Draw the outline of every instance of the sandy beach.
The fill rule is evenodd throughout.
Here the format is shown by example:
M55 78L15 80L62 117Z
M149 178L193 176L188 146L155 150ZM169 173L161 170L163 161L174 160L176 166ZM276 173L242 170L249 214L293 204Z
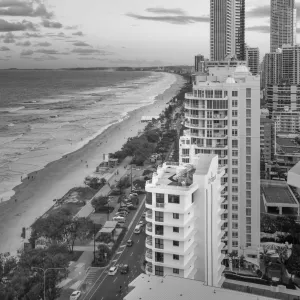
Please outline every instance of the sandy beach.
M48 210L53 204L53 199L57 199L61 197L72 188L78 186L83 186L83 181L86 176L92 174L101 161L104 153L114 152L120 149L129 137L136 136L138 132L144 128L147 124L140 122L142 116L150 116L159 115L166 105L177 93L186 81L180 76L176 75L177 81L168 89L163 94L158 96L155 103L141 108L129 113L129 118L117 124L114 124L82 148L60 159L49 164L41 170L28 175L30 179L24 179L22 184L15 188L15 195L8 201L0 204L0 254L8 251L14 254L22 245L21 231L23 227L29 227L34 221L38 217Z

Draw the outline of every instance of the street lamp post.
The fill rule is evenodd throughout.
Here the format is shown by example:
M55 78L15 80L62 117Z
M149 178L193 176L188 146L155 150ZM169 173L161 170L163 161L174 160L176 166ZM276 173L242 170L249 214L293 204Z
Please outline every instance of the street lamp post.
M38 267L31 267L31 269L36 269L41 270L43 271L44 279L44 300L46 300L46 272L49 270L63 270L61 269L65 270L67 268L49 268L45 269Z

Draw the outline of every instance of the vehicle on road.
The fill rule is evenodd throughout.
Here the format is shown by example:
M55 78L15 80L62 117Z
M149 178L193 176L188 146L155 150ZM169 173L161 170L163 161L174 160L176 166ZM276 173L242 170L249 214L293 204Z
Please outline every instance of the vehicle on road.
M120 211L122 212L116 212L116 214L114 215L119 216L124 216L124 217L128 215L129 213L125 211Z
M126 243L127 247L129 247L133 246L133 240L129 239Z
M145 225L145 222L142 220L140 220L138 224L138 225L142 226L141 227Z
M141 231L141 226L139 225L137 225L134 230L135 235L136 234L139 234Z
M109 269L108 274L109 276L113 276L117 273L118 267L119 266L114 266Z
M142 217L143 218L147 217L146 216L146 212L143 212Z
M115 216L115 218L114 216L112 220L115 221L121 222L125 222L126 218L125 220L125 217L119 216Z
M129 271L129 266L126 264L125 264L121 266L120 269L120 273L123 274L127 274Z
M81 291L74 291L70 296L70 300L78 300L79 299L81 295Z

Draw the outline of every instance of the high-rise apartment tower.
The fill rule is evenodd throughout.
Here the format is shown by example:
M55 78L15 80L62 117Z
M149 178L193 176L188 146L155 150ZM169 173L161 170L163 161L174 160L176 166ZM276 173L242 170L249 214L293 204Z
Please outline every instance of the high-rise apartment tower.
M295 0L271 0L271 9L270 46L270 52L275 52L277 48L281 48L285 44L296 45L296 32L297 24L296 15Z
M237 60L245 60L245 0L211 0L210 3L210 59L213 61L222 61L229 55L236 55Z
M260 57L259 48L255 48L247 47L246 50L246 55L247 65L249 68L253 76L259 73L259 71L260 65L259 67L260 62L259 61Z

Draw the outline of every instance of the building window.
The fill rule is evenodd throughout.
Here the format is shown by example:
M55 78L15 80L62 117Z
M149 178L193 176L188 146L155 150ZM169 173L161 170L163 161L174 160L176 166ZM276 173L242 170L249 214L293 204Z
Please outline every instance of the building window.
M246 98L252 98L251 97L251 88L246 88ZM248 100L252 101L250 99Z
M178 248L179 244L179 241L173 241L173 246L177 246Z
M251 156L246 156L246 161L247 165L249 163L251 163Z
M232 91L232 97L238 97L238 91Z
M164 253L160 252L155 252L155 261L158 262L163 263L164 261Z
M246 127L251 127L251 119L246 119Z
M246 172L251 172L251 165L246 165Z
M189 163L190 159L188 158L182 158L182 162L185 163Z
M232 107L238 107L238 101L236 100L232 100Z
M237 195L233 195L232 198L233 203L234 202L238 202L238 196Z
M155 221L160 222L164 222L164 213L162 212L155 211Z
M173 274L179 274L179 269L173 268Z
M234 222L232 224L232 228L234 229L238 229L238 223Z
M164 226L160 225L155 225L155 234L158 235L163 235L164 233Z
M146 204L152 205L152 193L148 192L146 194Z
M238 134L238 130L237 129L233 129L232 132L232 136L237 136Z
M247 243L251 243L251 236L252 235L248 234L246 236L246 241Z
M247 234L251 234L251 226L246 226L246 232Z
M238 238L238 232L234 231L233 233L232 231L232 238Z
M251 128L246 128L246 136L251 136Z
M232 186L232 192L234 193L238 193L238 186Z
M246 145L251 145L251 137L246 137Z
M173 232L179 233L179 227L173 227Z
M179 219L179 214L177 213L173 213L173 219Z
M190 153L190 149L182 149L182 155L189 155Z
M246 109L246 118L251 118L251 109Z
M246 208L246 216L251 216L251 208Z
M251 200L246 200L246 207L250 207L251 209Z
M213 90L206 90L205 93L205 97L208 98L213 98Z
M224 91L224 97L227 97L228 95L228 91Z
M238 241L232 241L232 247L238 247Z
M159 203L164 203L164 194L158 193L156 193L156 202Z
M247 225L251 225L251 217L246 217L246 223Z
M234 204L233 206L232 204L232 210L234 211L238 211L238 205Z
M246 173L246 179L247 181L251 181L251 174L250 173Z
M246 108L251 108L251 99L246 99Z
M236 174L234 175L238 174L238 169L237 168L233 168L232 170L232 174Z
M168 203L179 204L180 202L180 197L179 195L175 195L169 194L168 197Z
M232 148L238 148L238 140L232 140Z
M232 219L234 220L238 220L238 214L232 214Z
M246 147L246 155L251 155L251 147Z
M238 120L232 120L232 126L237 127L238 125Z
M155 248L160 249L164 249L164 240L163 239L155 238Z
M179 260L179 255L175 254L173 254L173 260Z
M247 199L251 199L251 191L246 191L246 197Z
M238 151L236 150L232 150L232 156L233 156L237 157L238 155Z
M195 199L195 193L192 193L191 202L194 203Z
M164 268L161 266L155 266L155 275L158 276L164 276Z
M238 178L237 177L233 177L232 179L232 183L238 183Z
M236 110L232 110L232 117L237 117L238 115L238 111Z
M247 190L251 190L251 182L246 182L246 188Z
M222 90L215 90L215 98L222 98Z
M232 165L238 165L238 160L234 159L232 161Z

